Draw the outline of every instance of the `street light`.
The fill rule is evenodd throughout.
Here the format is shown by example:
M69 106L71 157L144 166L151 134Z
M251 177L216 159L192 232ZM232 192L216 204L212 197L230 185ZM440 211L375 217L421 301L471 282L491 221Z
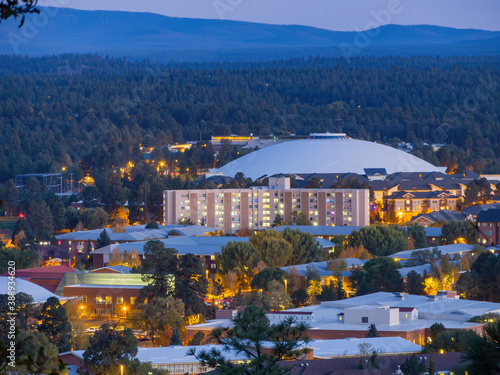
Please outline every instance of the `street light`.
M123 375L123 365L120 365L120 371L121 375Z

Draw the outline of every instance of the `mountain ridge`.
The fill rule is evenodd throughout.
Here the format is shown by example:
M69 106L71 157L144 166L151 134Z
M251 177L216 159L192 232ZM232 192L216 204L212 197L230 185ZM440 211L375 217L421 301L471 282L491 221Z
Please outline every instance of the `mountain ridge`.
M348 31L334 31L299 25L279 25L226 20L170 17L152 13L93 10L89 11L61 8L41 7L42 14L36 18L27 18L25 25L20 30L15 20L4 21L0 28L0 54L40 55L70 53L94 53L141 58L157 55L160 60L162 54L173 60L177 54L189 59L190 53L195 60L207 55L207 59L217 59L219 55L230 59L230 51L235 51L238 58L266 56L275 49L277 57L286 55L301 56L312 54L323 54L321 49L327 49L323 55L343 55L378 54L382 51L388 55L411 54L436 54L440 50L439 46L444 46L448 54L500 54L500 48L496 42L500 37L500 32L472 29L458 29L429 25L386 25L362 32Z

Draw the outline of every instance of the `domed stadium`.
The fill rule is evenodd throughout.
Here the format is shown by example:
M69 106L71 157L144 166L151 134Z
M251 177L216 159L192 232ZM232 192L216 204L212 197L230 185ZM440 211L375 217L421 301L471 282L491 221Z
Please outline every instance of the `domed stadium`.
M388 146L377 143L353 139L341 133L336 134L330 133L313 134L307 139L286 142L275 145L253 152L231 162L216 171L231 177L240 172L254 180L266 176L271 176L277 174L351 173L363 175L367 174L366 170L378 169L383 170L388 174L399 172L443 172L445 168L435 166L415 156Z

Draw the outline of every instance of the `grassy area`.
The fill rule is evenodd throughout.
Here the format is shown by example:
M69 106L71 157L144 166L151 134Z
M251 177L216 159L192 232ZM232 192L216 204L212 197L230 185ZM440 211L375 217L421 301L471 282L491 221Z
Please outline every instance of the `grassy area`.
M0 229L13 229L16 222L17 222L18 218L0 217Z

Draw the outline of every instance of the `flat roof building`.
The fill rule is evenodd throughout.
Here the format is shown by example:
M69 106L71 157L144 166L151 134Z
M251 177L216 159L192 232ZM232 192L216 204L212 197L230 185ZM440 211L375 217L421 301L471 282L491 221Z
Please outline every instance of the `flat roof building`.
M34 174L24 174L15 176L15 184L17 188L23 188L27 185L29 178L34 178L39 181L39 183L46 186L49 190L53 190L57 194L63 194L63 177L62 173L36 173Z
M365 189L290 189L290 178L269 178L269 187L256 187L241 189L181 190L164 190L164 224L174 224L183 219L189 219L196 224L207 225L225 233L233 233L239 230L248 228L255 230L269 229L278 214L286 221L291 219L296 212L304 213L312 225L327 226L364 226L369 225L369 190Z
M363 338L370 324L375 323L380 337L401 337L418 345L424 345L430 333L430 326L436 322L442 323L447 330L456 330L469 329L481 334L483 324L467 322L470 318L492 312L500 312L500 303L496 303L458 299L447 293L442 293L436 296L421 296L396 293L379 292L372 294L335 301L325 301L318 305L301 308L291 309L272 314L271 322L277 322L281 319L296 314L298 320L307 322L310 327L307 332L309 337L315 339L337 339L354 337ZM198 330L208 334L215 327L231 325L231 319L219 319L187 327L189 334L194 335Z

